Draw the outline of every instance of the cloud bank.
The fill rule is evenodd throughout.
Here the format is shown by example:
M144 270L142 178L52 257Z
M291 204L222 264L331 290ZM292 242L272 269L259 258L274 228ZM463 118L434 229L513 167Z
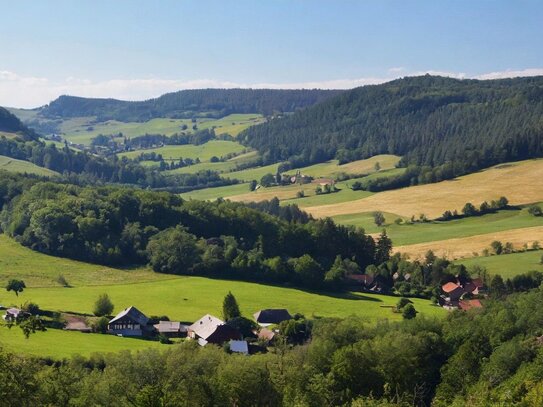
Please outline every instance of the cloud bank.
M185 89L212 88L260 88L283 89L315 88L330 89L348 89L365 85L380 84L404 76L422 75L428 73L434 75L446 76L461 79L469 78L480 79L496 79L525 76L534 76L543 75L543 68L533 68L521 70L511 70L492 72L474 76L456 72L432 71L407 72L404 67L395 67L388 69L387 74L380 77L366 77L351 79L336 79L324 81L280 83L243 83L210 79L181 80L157 78L135 79L115 79L103 81L98 81L69 77L62 81L53 81L43 77L23 76L13 72L0 70L0 106L31 108L43 105L64 94L88 97L107 98L113 98L127 100L142 100L160 96L165 93Z

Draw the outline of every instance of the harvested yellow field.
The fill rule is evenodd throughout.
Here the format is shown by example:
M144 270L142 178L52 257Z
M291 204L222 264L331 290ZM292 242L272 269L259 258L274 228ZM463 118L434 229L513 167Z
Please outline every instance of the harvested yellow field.
M334 177L341 173L354 174L368 174L376 172L375 166L378 162L381 170L393 169L400 160L400 156L390 155L377 155L367 159L359 160L344 164L338 166L338 160L333 160L326 162L305 167L299 169L302 174L311 176L316 178L323 177ZM290 172L295 172L295 170L291 170Z
M543 242L543 226L535 226L537 227L522 228L461 238L455 238L446 240L429 242L395 247L393 252L407 253L411 259L422 259L428 250L432 250L436 255L445 257L451 260L462 258L474 257L474 253L481 254L484 249L490 249L490 244L494 241L498 240L504 244L508 242L512 243L515 249L520 249L525 243L530 247L534 241Z
M328 205L308 207L304 209L316 217L323 217L376 211L376 210L393 213L406 217L417 216L422 213L431 218L437 218L447 210L456 210L460 211L466 202L471 202L477 206L485 200L489 201L506 195L512 205L519 205L543 201L543 160L539 159L499 165L477 173L467 175L453 180L383 192L358 200Z

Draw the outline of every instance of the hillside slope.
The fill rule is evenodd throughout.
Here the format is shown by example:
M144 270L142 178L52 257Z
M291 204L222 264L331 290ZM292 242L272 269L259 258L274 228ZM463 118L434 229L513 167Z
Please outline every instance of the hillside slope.
M5 134L11 134L16 135L22 139L27 140L32 140L36 139L36 135L33 131L29 129L14 115L4 108L0 106L0 133Z
M234 113L260 113L266 115L276 112L293 112L324 100L341 92L337 90L284 90L262 89L197 89L195 90L184 90L166 94L154 99L132 102L113 99L104 99L67 96L62 96L45 106L41 108L40 115L47 118L63 118L97 116L98 121L112 120L127 121L144 121L158 117L180 118L205 117L221 117Z
M257 149L270 162L289 160L299 165L324 161L335 157L344 162L379 154L392 154L404 156L404 163L433 166L454 161L456 175L503 162L543 156L543 77L519 78L487 81L454 79L427 75L420 77L408 77L380 85L362 87L349 91L288 117L248 129L239 136L241 141Z

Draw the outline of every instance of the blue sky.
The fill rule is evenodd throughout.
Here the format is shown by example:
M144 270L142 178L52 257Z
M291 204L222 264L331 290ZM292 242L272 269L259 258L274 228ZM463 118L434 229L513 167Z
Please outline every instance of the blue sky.
M453 76L486 78L543 73L543 1L462 1L405 1L342 1L287 1L281 0L255 1L124 1L56 1L0 0L0 105L31 107L46 103L61 94L140 99L183 88L206 87L351 87L380 82L401 76L432 72Z

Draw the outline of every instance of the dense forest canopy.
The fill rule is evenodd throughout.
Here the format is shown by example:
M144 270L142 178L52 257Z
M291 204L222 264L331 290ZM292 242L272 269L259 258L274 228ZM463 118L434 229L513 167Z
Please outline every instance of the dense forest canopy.
M158 273L212 275L258 281L288 282L314 288L324 285L325 274L337 257L355 262L358 271L390 255L390 247L381 249L371 237L354 228L337 225L331 220L312 220L296 207L279 208L279 201L257 210L239 203L219 200L215 202L185 201L171 193L119 187L87 187L34 180L0 171L0 205L3 209L0 218L1 230L26 246L44 253L103 264L150 264Z
M380 154L395 154L403 156L403 163L432 167L456 161L467 171L502 162L543 156L543 77L537 77L494 80L461 80L426 75L421 77L408 77L380 85L357 88L284 118L246 129L239 137L242 142L259 150L267 163L290 160L294 165L300 166L336 158L345 162Z
M99 121L111 120L126 121L145 121L158 117L181 118L206 117L219 118L234 113L259 113L265 115L270 115L274 113L293 112L322 101L341 92L337 90L304 90L244 89L198 89L194 90L184 90L166 94L157 98L144 101L136 101L132 102L113 99L98 99L69 96L62 96L40 109L40 115L47 118L65 118L89 116L96 116Z

